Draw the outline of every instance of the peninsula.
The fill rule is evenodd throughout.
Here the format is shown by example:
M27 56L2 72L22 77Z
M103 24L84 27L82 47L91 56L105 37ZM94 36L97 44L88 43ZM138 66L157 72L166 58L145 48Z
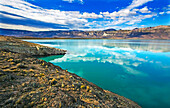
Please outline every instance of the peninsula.
M142 108L138 104L124 97L103 89L92 83L74 74L62 69L58 66L56 66L48 62L35 58L35 56L65 54L66 52L65 50L57 49L44 46L27 42L11 37L4 36L0 36L0 46L1 44L0 53L0 108L13 107L50 107L61 108L65 107L82 108L88 108L92 107L95 108L99 107L106 108L117 108L121 107L130 108Z

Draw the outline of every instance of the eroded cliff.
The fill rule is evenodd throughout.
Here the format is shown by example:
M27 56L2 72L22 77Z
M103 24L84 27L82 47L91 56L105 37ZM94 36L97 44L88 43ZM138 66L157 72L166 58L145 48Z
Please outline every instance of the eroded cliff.
M39 45L40 44L31 43L24 41L23 41L19 39L13 38L15 37L0 36L0 47L1 45L0 49L4 50L8 50L8 51L20 53L32 55L39 56L55 55L59 55L63 54L62 55L66 53L66 50L59 49L45 46Z

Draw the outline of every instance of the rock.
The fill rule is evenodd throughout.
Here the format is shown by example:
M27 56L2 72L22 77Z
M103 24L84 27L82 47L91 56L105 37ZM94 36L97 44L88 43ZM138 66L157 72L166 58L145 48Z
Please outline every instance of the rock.
M28 68L28 66L20 63L18 65L17 63L17 68L22 68L23 69Z
M80 89L81 87L81 89L85 89L85 85L81 85Z
M5 101L4 105L9 104L14 102L14 99L11 97Z
M61 85L62 88L65 86L63 82Z
M50 85L54 85L58 82L57 81L54 77L51 81L50 79Z

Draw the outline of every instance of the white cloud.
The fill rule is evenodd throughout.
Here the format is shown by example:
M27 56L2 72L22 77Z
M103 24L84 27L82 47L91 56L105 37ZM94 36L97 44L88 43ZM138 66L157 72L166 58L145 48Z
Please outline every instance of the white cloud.
M150 13L152 12L148 10L147 6L146 6L138 11L142 12L140 13Z
M71 3L75 0L63 0L61 1L66 1L70 3Z
M170 11L165 12L168 14L170 14Z
M134 19L126 23L126 24L130 25L134 25L132 24L143 21L140 19Z
M81 2L79 3L83 4L83 0L63 0L61 1L65 1L71 3L72 3L76 1Z
M103 16L102 15L98 15L94 13L90 13L84 12L81 16L81 18L91 18L95 19L99 18L103 18Z
M115 19L115 17L120 17L121 16L125 17L131 15L136 15L136 12L135 11L131 11L128 9L123 9L117 12L115 11L111 13L107 12L101 12L100 14L104 15L106 17L110 17L111 19Z
M64 25L68 25L67 24L72 22L72 23L76 21L76 22L83 23L87 22L87 20L83 19L81 19L73 16L79 14L79 13L73 11L71 12L56 10L54 10L42 9L38 7L39 8L33 8L29 6L22 4L17 4L19 5L13 4L15 5L11 5L17 8L19 9L15 9L7 6L2 6L1 4L1 8L0 10L3 11L9 12L15 14L28 18L41 21L49 23L55 23ZM22 5L24 6L19 7L17 6ZM10 3L10 0L9 1ZM30 14L27 14L28 13Z
M78 11L63 11L51 9L44 9L40 7L36 6L22 0L14 0L16 1L11 0L5 1L7 0L1 0L0 5L0 11L3 11L14 14L35 20L36 20L49 23L60 24L64 26L71 25L73 25L72 28L76 27L78 24L78 27L83 27L84 24L88 22L85 18L81 18L82 14ZM93 18L93 16L90 17Z
M4 28L4 29L15 29L15 30L28 30L28 31L51 31L51 30L61 30L61 29L53 29L53 28L38 28L38 27L30 27L30 26L24 26L24 25L15 25L15 24L4 24L4 23L0 23L0 28ZM63 29L62 30L63 30Z
M154 16L155 15L146 15L142 17L144 18L142 19L149 18L150 18Z
M16 16L7 14L1 13L0 14L1 15L5 17L8 17L14 19L25 19L22 17Z
M165 12L159 12L159 14L163 15Z
M138 9L133 9L132 11L136 12L140 10Z
M128 9L132 9L136 7L142 6L144 4L148 2L152 1L154 0L133 0L131 4L126 8Z
M63 11L52 9L44 9L35 5L29 3L23 0L1 0L0 5L0 11L18 15L18 16L9 15L7 14L3 15L10 18L19 18L17 19L23 18L27 18L48 23L58 24L62 27L64 27L70 29L76 29L83 30L83 28L96 29L102 29L110 27L115 27L115 25L124 24L122 23L130 25L141 22L143 19L150 18L154 16L148 9L149 8L145 7L141 9L137 9L138 6L141 6L146 3L154 0L133 0L131 4L125 8L118 11L110 12L112 13L106 12L100 12L100 14L84 12L85 13L81 13L78 11ZM83 0L63 0L71 3L76 1L83 2ZM99 21L95 19L101 18L103 19ZM28 30L30 30L30 28L24 27ZM142 13L146 13L143 16ZM91 19L90 21L87 19ZM49 28L46 29L49 30ZM17 17L20 16L22 17Z
M150 18L149 16L155 16L151 14L151 10L150 12L147 7L145 7L141 9L135 9L139 6L141 6L146 3L150 1L154 1L152 0L133 0L131 4L124 9L122 9L119 11L115 11L111 13L107 12L103 12L99 13L102 14L105 18L109 18L113 19L113 22L108 25L112 25L110 24L115 25L116 25L125 23L129 25L130 25L141 22L143 19ZM141 15L138 13L136 12L139 12L149 14L148 16Z
M164 10L158 14L162 15L165 14L170 14L170 5L166 5L168 6L161 8Z

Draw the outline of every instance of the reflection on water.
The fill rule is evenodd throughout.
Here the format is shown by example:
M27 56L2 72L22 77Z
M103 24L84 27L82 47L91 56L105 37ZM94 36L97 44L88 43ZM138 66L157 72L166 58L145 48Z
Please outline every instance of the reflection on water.
M60 58L61 58L65 55L53 55L51 56L38 58L44 60L47 62Z
M126 40L126 43L125 41L121 42L116 42L112 43L114 42L108 43L104 43L104 46L109 48L114 47L125 48L129 48L137 50L147 51L156 52L170 52L170 43L169 43L170 41L166 41L154 40L144 40L146 41L142 40L137 40L139 41L133 40L134 41L130 40Z
M166 40L122 40L26 40L28 41L37 43L58 48L66 49L68 51L67 54L62 57L56 56L52 56L40 59L52 62L52 63L60 66L65 69L67 69L71 72L75 73L80 76L94 83L103 88L114 92L133 100L145 108L158 107L160 108L165 107L170 107L170 102L169 104L170 96L169 92L170 90L170 46L170 41Z

